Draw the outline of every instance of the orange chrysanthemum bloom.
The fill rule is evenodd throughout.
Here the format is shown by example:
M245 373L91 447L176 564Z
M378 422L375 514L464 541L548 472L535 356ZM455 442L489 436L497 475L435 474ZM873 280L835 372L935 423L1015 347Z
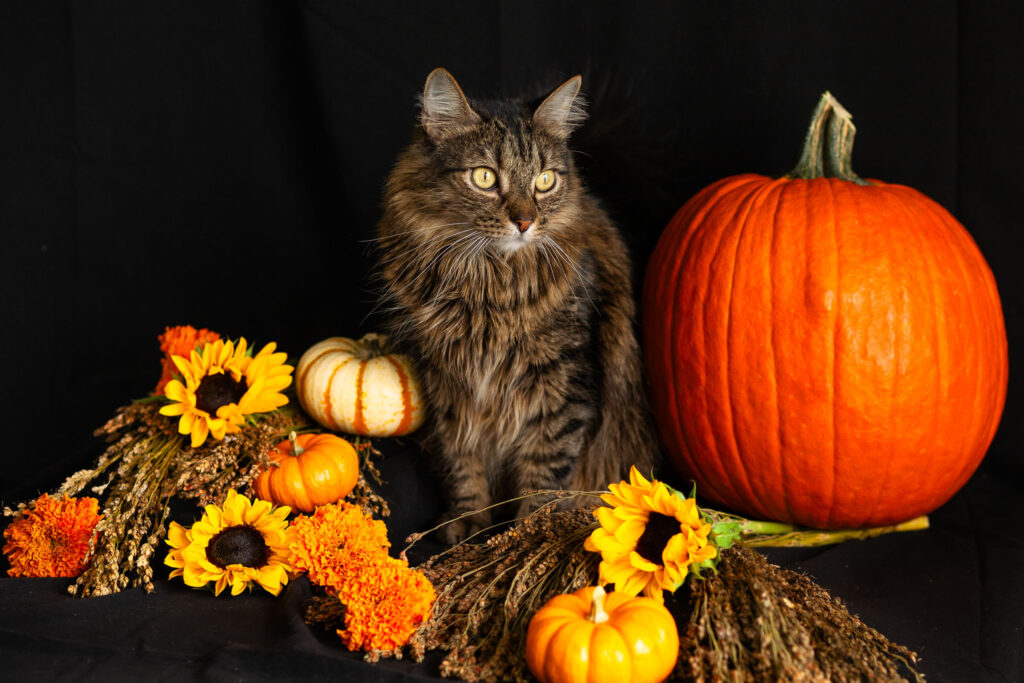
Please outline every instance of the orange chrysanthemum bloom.
M334 595L355 577L363 573L365 568L381 563L387 556L387 549L390 545L385 524L364 514L360 507L341 501L339 503L321 506L310 516L300 515L291 523L295 539L291 547L293 570L307 572L310 582L324 587Z
M377 565L373 572L365 572L356 590L351 590L344 596L338 596L346 606L345 629L336 631L343 643L350 650L370 650L393 651L405 645L421 623L427 619L436 596L433 586L421 572L410 568L404 560L387 557L385 561Z
M357 506L343 502L319 507L312 516L300 516L292 522L293 540L291 547L293 569L307 572L310 581L335 596L346 606L345 629L338 631L338 635L350 650L394 650L404 645L428 615L436 597L433 586L421 572L411 569L406 561L388 556L389 544L384 523L368 516Z
M162 394L165 386L174 376L177 370L172 360L173 356L189 357L191 352L199 346L221 339L219 334L204 328L198 330L191 326L186 326L165 327L165 332L159 336L160 348L165 356L161 359L162 369L162 375L154 393Z
M51 498L44 493L21 516L8 526L3 535L6 540L3 550L11 565L8 574L15 577L77 577L84 571L90 543L101 517L98 513L98 500L90 497L75 498L64 495L61 499Z

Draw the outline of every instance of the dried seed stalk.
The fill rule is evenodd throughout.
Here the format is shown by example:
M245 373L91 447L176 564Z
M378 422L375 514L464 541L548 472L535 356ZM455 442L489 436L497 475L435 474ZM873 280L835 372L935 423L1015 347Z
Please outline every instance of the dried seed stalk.
M916 655L907 649L893 643L849 613L841 602L804 576L769 564L758 552L738 544L724 551L716 573L682 587L668 602L680 627L680 656L672 677L676 680L746 682L766 680L809 681L924 680L915 669ZM530 681L524 658L526 631L531 618L550 598L596 582L599 555L583 550L583 541L597 526L591 510L555 511L548 505L483 543L461 543L420 565L438 593L432 614L409 642L413 660L421 661L427 649L445 652L440 668L441 675L468 680Z
M575 590L596 580L599 557L583 549L583 541L592 529L594 521L591 509L556 511L548 504L505 531L481 543L458 545L428 560L420 568L435 587L437 597L431 617L415 634L410 643L413 659L422 659L425 650L443 650L447 653L441 664L441 675L472 681L491 680L530 681L523 656L527 626L534 613L548 600L558 594Z
M762 555L742 545L726 551L714 577L691 583L688 620L678 617L676 622L686 627L681 634L681 652L674 676L689 681L749 681L772 680L803 681L924 681L924 677L915 669L917 656L907 648L893 643L849 613L844 604L805 576L770 564Z
M195 499L199 505L220 502L229 489L244 491L261 467L268 463L267 451L292 430L312 427L312 423L297 409L287 407L254 419L238 433L228 435L221 441L209 440L198 448L190 448L184 437L177 433L176 422L158 414L160 403L143 401L122 408L95 434L106 439L109 444L94 468L73 473L58 489L55 494L77 495L92 484L89 492L100 497L103 518L97 527L98 537L91 550L89 566L69 589L72 594L83 597L105 595L133 586L152 592L152 560L167 531L168 504L172 496Z

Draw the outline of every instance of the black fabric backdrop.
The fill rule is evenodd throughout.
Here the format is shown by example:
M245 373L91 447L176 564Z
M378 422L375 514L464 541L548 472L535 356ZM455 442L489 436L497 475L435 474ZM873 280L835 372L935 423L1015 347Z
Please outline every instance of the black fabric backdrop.
M91 434L120 405L151 390L158 373L157 336L166 325L194 324L263 343L273 340L294 356L327 335L355 336L375 328L369 249L384 177L410 132L418 92L429 69L445 65L471 95L539 94L581 71L595 120L579 139L585 172L626 235L639 277L661 229L681 202L717 178L741 172L783 173L795 163L807 118L821 92L830 89L853 114L859 130L853 164L861 175L914 186L951 210L968 228L993 268L1003 298L1012 365L1022 337L1019 201L1024 11L1019 3L891 2L410 3L262 2L7 2L0 3L0 208L4 383L0 399L6 443L0 468L0 495L6 505L51 489L99 453ZM982 467L961 493L932 516L932 530L820 550L775 552L772 559L809 573L880 631L917 651L931 681L1013 681L1024 677L1024 476L1021 390L1011 375L1006 409L995 441ZM79 602L65 596L66 581L1 578L0 652L6 675L53 678L380 679L435 675L431 663L367 665L301 624L300 605L308 586L300 580L279 600L259 595L220 600L161 579L153 596L136 591ZM393 541L428 525L441 509L423 452L410 440L383 443ZM192 509L175 511L187 524Z

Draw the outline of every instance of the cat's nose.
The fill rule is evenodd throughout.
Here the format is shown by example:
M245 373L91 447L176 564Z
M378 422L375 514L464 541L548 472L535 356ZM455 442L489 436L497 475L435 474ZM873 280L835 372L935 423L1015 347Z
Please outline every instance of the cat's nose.
M534 218L516 218L512 219L517 223L519 231L523 233L527 232L534 222Z

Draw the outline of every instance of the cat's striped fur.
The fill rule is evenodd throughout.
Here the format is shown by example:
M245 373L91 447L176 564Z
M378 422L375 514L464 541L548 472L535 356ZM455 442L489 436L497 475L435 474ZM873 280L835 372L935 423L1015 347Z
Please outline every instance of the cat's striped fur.
M500 493L507 495L543 488L600 489L625 476L631 463L650 473L657 451L643 386L627 252L618 232L578 179L567 141L573 126L582 120L578 77L565 83L536 108L520 104L470 105L449 73L440 69L430 74L424 91L421 118L409 147L401 154L388 181L379 231L380 272L393 342L416 360L429 401L430 448L445 466L453 514L480 509ZM446 527L449 540L460 538L490 521L486 513ZM493 168L500 182L486 191L473 184L472 168ZM535 184L539 173L556 170L556 186L542 193Z

